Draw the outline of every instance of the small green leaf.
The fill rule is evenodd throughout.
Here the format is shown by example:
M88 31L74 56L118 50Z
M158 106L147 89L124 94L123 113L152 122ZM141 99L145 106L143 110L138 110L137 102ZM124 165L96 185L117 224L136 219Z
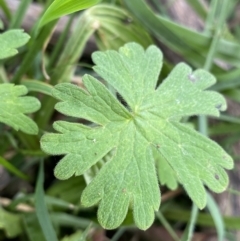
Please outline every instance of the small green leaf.
M30 36L27 34L22 31L24 30L10 30L6 32L1 34L0 35L0 59L2 59L10 57L15 55L18 53L17 48L18 48L26 44L29 40Z
M60 18L62 16L76 12L90 7L100 2L102 0L58 0L54 0L42 17L40 21L39 26L40 27L44 26L44 25L53 20L56 19Z
M0 122L4 123L12 127L16 130L20 130L28 134L38 134L38 128L34 121L30 118L24 114L31 113L37 111L40 107L40 102L34 97L24 96L28 92L26 87L21 85L20 86L16 86L12 84L0 84Z
M204 184L214 191L219 192L225 190L228 184L228 177L224 169L231 169L233 165L232 158L217 144L179 121L183 116L206 115L218 116L220 110L226 110L226 101L219 93L204 90L215 83L215 78L209 73L203 70L192 71L190 67L182 63L177 65L159 87L156 87L162 64L162 54L157 47L151 46L145 51L141 46L135 43L128 43L117 52L113 51L99 52L93 54L93 60L96 65L94 69L101 77L114 87L128 104L126 109L98 80L86 74L83 79L86 90L68 83L57 85L53 91L53 96L62 101L55 106L57 110L66 115L86 119L97 124L93 127L61 121L54 122L54 128L60 133L56 134L45 134L41 140L41 147L45 152L55 155L66 155L55 168L55 175L60 179L67 179L74 175L81 175L111 151L113 152L112 158L103 166L97 175L82 193L81 202L88 207L99 203L98 216L99 221L104 228L113 229L119 226L126 216L130 205L133 210L133 214L136 225L142 229L147 229L152 223L154 219L154 211L159 210L160 200L160 194L155 165L154 152L158 153L168 165L169 175L173 174L184 187L189 195L199 208L203 208L206 204L206 195ZM160 162L158 169L162 167ZM166 168L165 163L162 168Z

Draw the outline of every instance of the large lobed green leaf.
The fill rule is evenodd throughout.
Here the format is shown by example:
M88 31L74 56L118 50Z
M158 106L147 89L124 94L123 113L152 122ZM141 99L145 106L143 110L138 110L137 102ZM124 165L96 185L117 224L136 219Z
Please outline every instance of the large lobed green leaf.
M12 84L1 84L0 87L0 122L4 123L12 127L16 130L20 130L26 133L31 134L38 134L38 128L34 121L30 118L24 115L30 113L37 111L40 107L40 103L37 98L28 96L24 96L28 92L26 87L21 85L20 86L16 86Z
M165 176L161 182L172 183L173 188L175 184L174 177L183 185L189 195L199 208L203 208L206 204L206 195L204 184L216 192L222 192L228 186L228 177L223 168L230 169L234 166L231 157L217 144L180 121L182 117L202 114L206 115L219 116L219 110L226 110L226 102L220 94L212 91L204 91L215 83L215 78L209 73L203 70L192 71L190 67L182 63L178 64L160 86L156 87L162 64L162 53L157 47L151 46L145 51L141 46L135 43L128 43L118 51L97 52L93 54L93 60L96 65L94 69L99 75L115 88L128 104L126 109L98 80L86 74L83 79L86 90L67 83L57 85L53 91L53 96L62 101L56 105L56 109L65 115L87 119L96 124L95 127L61 121L54 122L54 127L59 133L45 134L41 140L42 149L46 152L55 155L65 155L55 168L55 175L60 179L67 179L74 175L81 175L113 149L113 158L103 166L98 174L82 193L81 203L87 207L99 203L98 216L99 221L103 227L110 229L118 227L123 221L130 205L133 210L133 214L136 225L142 229L148 228L154 220L154 211L158 210L160 203L160 194L155 166L155 158L160 161L158 169L165 168L169 173L170 180Z
M10 30L0 34L0 59L2 59L10 57L15 55L19 52L16 49L26 44L29 40L30 36L27 34L22 31L24 30Z

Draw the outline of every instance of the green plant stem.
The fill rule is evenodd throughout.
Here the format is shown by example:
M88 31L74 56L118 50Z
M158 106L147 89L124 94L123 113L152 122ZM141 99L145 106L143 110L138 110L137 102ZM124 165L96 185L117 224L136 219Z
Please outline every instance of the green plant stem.
M159 14L160 12L162 16L169 18L167 9L165 8L167 7L162 4L160 4L158 0L153 0L154 7L158 10Z
M233 188L228 188L227 191L232 194L240 196L240 192L237 190L231 189Z
M222 116L218 117L219 120L229 122L229 123L240 124L240 120L239 117L236 117L222 114L220 115Z
M76 63L81 56L85 46L88 40L95 30L93 26L94 21L89 15L86 10L85 14L81 15L76 25L77 26L73 34L66 45L61 55L54 72L50 80L50 84L55 85L62 82L70 82L73 71ZM47 124L48 124L54 110L54 105L58 102L51 97L45 96L42 101L42 108L38 113L36 117L36 121L39 127L45 129Z
M164 211L164 214L167 219L172 221L183 222L187 222L190 220L191 216L191 212L188 210L179 209L171 208L171 209ZM215 225L213 219L211 215L207 213L199 213L197 219L196 224L199 225L203 227L214 227ZM234 230L240 230L240 218L238 217L227 216L223 216L224 221L225 225L226 228Z
M8 20L11 20L11 11L9 9L7 4L6 4L5 0L0 0L0 6L2 9L4 13Z
M215 201L211 194L208 191L207 193L207 207L212 217L216 228L218 239L218 241L223 241L225 236L225 227L224 223L223 218L219 209L218 205Z
M59 40L58 40L52 53L51 54L49 61L48 68L49 70L53 67L56 60L59 55L60 52L64 45L64 41L65 41L70 28L74 18L74 15L72 14L63 32L60 36Z
M38 36L32 39L29 44L29 49L24 58L22 63L20 67L14 76L11 82L17 84L19 84L23 75L27 72L32 65L36 56L37 56L38 52L40 52L43 47L45 42L48 38L52 31L56 23L56 21L52 21L52 22L45 26L40 32Z
M208 136L208 121L206 116L201 115L201 116L198 117L198 128L200 132L201 133L206 136Z
M45 201L45 195L43 187L44 181L44 167L43 160L41 160L40 163L39 173L38 175L36 187L35 196L35 200L36 212L38 220L46 240L47 241L58 241L58 239L52 224L50 218Z
M211 34L211 32L213 29L216 13L219 2L219 0L212 0L210 6L209 10L208 10L209 12L207 16L207 18L205 24L205 33L207 34Z
M209 50L206 61L204 65L204 69L208 71L211 69L214 58L215 55L217 50L217 46L221 37L221 33L225 22L226 16L226 12L228 8L228 1L226 0L218 1L220 0L215 0L219 5L215 5L214 3L214 8L213 12L216 12L216 8L220 5L222 6L221 11L220 9L220 14L219 18L217 22L215 33ZM214 21L214 19L211 20Z
M203 19L205 19L207 15L207 10L206 12L205 5L204 7L202 1L198 0L193 1L191 0L187 0L188 3L194 10L198 15L200 17Z
M188 241L192 240L192 236L193 236L194 229L196 222L198 214L198 212L199 212L197 207L194 203L192 208L190 222L189 226L188 233L187 241Z
M179 238L171 226L163 215L159 210L157 213L156 211L156 216L165 228L169 233L171 236L175 241L179 241Z
M14 174L16 176L24 180L29 180L29 177L17 168L10 162L6 160L2 157L0 155L0 162L1 166L2 166L10 172Z
M17 10L13 16L10 23L9 29L13 29L20 28L22 21L28 8L28 7L32 1L33 0L23 0L25 1L20 1L20 2L19 6Z
M6 72L3 66L0 66L0 83L8 83L8 80Z
M39 150L40 146L39 145L39 138L37 136L31 135L26 134L22 132L16 132L16 134L21 143L26 147L24 148L26 148L30 150Z
M118 241L119 239L123 234L126 230L126 227L120 227L116 232L112 238L111 237L111 241Z
M213 5L213 9L210 13L207 22L207 26L208 25L212 24L210 23L210 19L213 23L214 19L212 16L212 12L216 13L217 12L217 8L221 3L222 7L220 11L220 15L216 26L216 30L212 41L210 47L205 63L203 68L208 71L210 71L212 66L213 60L214 62L214 57L216 53L218 44L221 37L222 28L223 28L226 16L227 2L227 0L223 0L223 2L222 3L218 0L216 0L211 4ZM207 136L208 134L208 120L206 116L199 116L198 120L199 124L199 130L202 134ZM209 27L208 26L205 28L207 29Z

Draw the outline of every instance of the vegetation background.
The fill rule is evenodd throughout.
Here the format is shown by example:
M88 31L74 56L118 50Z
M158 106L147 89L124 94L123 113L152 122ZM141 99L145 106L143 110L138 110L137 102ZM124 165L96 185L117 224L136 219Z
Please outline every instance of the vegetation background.
M23 28L32 37L27 45L21 48L19 54L13 58L1 60L0 73L0 83L9 82L26 86L30 93L41 100L42 108L32 116L40 130L38 135L27 135L0 124L0 165L0 226L0 240L59 241L89 240L93 241L110 240L130 240L134 241L143 240L204 240L240 240L240 200L239 196L240 178L239 160L240 152L240 88L240 2L236 0L121 0L107 0L83 11L66 16L48 23L37 33L36 28L40 16L53 1L11 0L0 0L0 17L4 24L3 32L10 29ZM197 214L187 196L180 187L173 191L161 186L162 198L161 209L156 214L156 219L152 227L145 232L135 229L130 212L123 226L116 230L109 231L101 229L96 220L96 208L84 209L79 202L80 195L85 186L84 177L75 177L65 181L56 180L52 172L60 157L47 157L39 148L39 140L44 132L51 131L53 121L66 118L54 111L55 100L50 95L52 85L63 82L70 82L82 86L81 76L86 73L93 75L91 55L96 50L117 49L126 43L135 41L145 47L154 44L160 47L164 54L164 65L160 78L164 79L177 62L186 62L195 69L203 68L215 75L218 81L211 89L221 92L227 99L229 109L217 119L211 118L190 118L191 123L204 134L217 141L235 159L235 169L229 172L230 178L229 188L224 193L210 196L207 208ZM44 158L44 171L39 167ZM39 218L38 212L44 214L45 218ZM5 163L6 159L10 166ZM44 192L42 187L44 181Z

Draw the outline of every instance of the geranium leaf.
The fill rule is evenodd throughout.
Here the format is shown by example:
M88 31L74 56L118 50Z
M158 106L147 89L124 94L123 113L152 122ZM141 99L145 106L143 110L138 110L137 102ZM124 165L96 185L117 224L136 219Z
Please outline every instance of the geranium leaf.
M10 84L0 84L0 122L4 123L12 127L16 130L20 130L28 134L38 134L38 128L34 121L30 118L24 115L30 113L37 111L40 107L40 103L37 98L28 96L24 96L28 92L26 87L21 85L17 86Z
M158 183L154 155L159 160L158 169L165 168L169 173L171 180L165 178L159 179L174 188L177 180L183 185L189 195L199 208L203 208L206 204L206 195L204 184L217 193L223 191L228 186L228 178L224 168L229 169L233 168L233 162L230 156L217 144L179 121L182 117L202 114L218 116L220 110L226 110L226 102L219 93L204 90L215 83L215 77L203 70L198 70L194 72L185 64L178 64L160 86L156 87L162 64L162 54L157 47L151 46L145 51L140 45L133 43L128 43L118 51L97 52L93 54L93 60L96 65L94 69L102 78L115 88L128 104L127 109L96 79L87 75L83 79L86 90L70 84L60 84L56 86L52 95L62 101L56 105L56 109L63 114L88 120L96 124L92 127L81 124L56 121L53 127L60 133L56 134L45 134L41 140L42 149L46 152L55 155L66 155L56 166L55 175L61 179L66 179L74 175L81 175L108 153L112 151L112 158L104 165L96 176L83 192L81 199L82 205L91 206L99 203L98 216L99 221L103 227L110 229L118 227L123 221L130 205L132 207L134 219L137 226L142 229L148 228L154 220L154 211L158 210L160 203L160 193Z
M171 167L169 163L167 161L161 154L161 153L156 150L153 150L154 156L157 166L157 171L159 180L161 185L166 185L169 189L174 190L178 187L178 184L176 175L174 171ZM156 147L159 148L159 146Z
M29 40L30 36L27 34L22 31L24 30L10 30L0 34L0 59L2 59L10 57L15 55L18 53L17 48L18 48L26 44Z

